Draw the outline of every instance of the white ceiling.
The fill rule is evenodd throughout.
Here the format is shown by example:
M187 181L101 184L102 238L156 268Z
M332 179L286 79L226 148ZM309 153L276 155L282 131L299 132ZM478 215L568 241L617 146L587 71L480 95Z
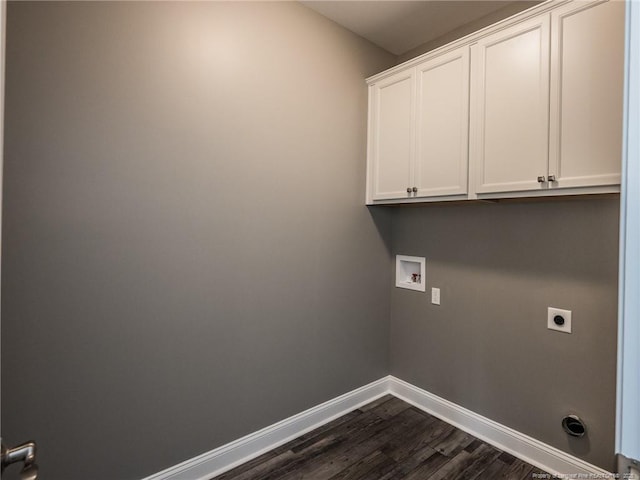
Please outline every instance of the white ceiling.
M305 5L337 23L392 53L399 55L455 29L509 5L514 1L496 0L334 0L299 0Z

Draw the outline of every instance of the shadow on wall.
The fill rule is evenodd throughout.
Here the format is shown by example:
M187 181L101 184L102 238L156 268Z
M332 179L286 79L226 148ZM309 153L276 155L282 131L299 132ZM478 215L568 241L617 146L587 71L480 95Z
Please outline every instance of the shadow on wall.
M421 255L433 256L433 260L454 266L458 264L466 269L487 269L494 271L526 272L527 276L552 273L559 277L582 278L598 275L605 271L613 276L617 275L617 263L609 261L617 256L618 243L619 197L615 195L607 198L569 198L551 207L549 201L528 203L516 202L478 203L450 205L444 204L398 210L393 217L393 241L396 248L405 244L411 238L421 238ZM415 254L405 250L394 253Z
M392 218L392 209L388 208L373 206L367 206L367 208L380 237L383 241L387 251L391 255L391 237L389 234L391 218Z

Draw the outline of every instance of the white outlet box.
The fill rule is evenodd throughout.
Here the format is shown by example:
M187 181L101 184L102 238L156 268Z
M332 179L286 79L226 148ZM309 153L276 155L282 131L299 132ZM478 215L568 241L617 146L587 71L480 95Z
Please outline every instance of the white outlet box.
M425 292L426 276L425 278L426 268L426 259L423 257L417 257L401 255L396 255L396 287Z
M570 310L566 310L552 307L548 307L548 321L547 325L548 329L554 330L570 334L572 332L571 321L572 312ZM556 317L562 317L562 323L558 324L556 321Z
M440 305L440 289L438 288L432 288L431 291L431 303L435 305Z

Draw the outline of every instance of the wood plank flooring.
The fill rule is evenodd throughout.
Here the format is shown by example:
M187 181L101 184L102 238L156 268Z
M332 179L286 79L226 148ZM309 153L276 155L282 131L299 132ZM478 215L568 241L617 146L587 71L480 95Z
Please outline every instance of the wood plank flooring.
M518 480L531 479L544 472L392 396L387 395L236 468L216 477L215 480L441 480L462 480L487 479Z

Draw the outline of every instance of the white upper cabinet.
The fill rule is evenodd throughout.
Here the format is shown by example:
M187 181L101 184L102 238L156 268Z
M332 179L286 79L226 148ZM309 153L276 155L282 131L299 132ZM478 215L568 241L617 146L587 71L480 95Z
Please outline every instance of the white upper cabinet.
M416 67L417 85L416 154L413 186L417 187L416 197L466 194L468 181L468 126L469 104L469 48L466 46L427 61Z
M366 202L394 199L413 199L467 194L468 179L469 47L465 46L426 61L414 67L384 78L370 85L368 193Z
M369 149L371 186L370 184L372 199L392 199L405 198L409 195L407 189L411 190L412 163L414 154L415 82L412 70L393 75L370 87Z
M576 187L620 184L623 113L624 25L625 6L622 0L596 3L570 3L552 11L550 134L549 177L556 180L549 183L551 187Z
M556 1L546 2L369 79L369 129L367 169L367 203L371 204L605 193L619 192L622 146L625 4L617 0Z
M539 190L543 185L537 177L547 177L548 151L549 57L549 15L542 15L497 32L479 40L473 48L472 67L474 82L471 117L473 145L471 151L475 182L475 192L480 193L531 190Z

